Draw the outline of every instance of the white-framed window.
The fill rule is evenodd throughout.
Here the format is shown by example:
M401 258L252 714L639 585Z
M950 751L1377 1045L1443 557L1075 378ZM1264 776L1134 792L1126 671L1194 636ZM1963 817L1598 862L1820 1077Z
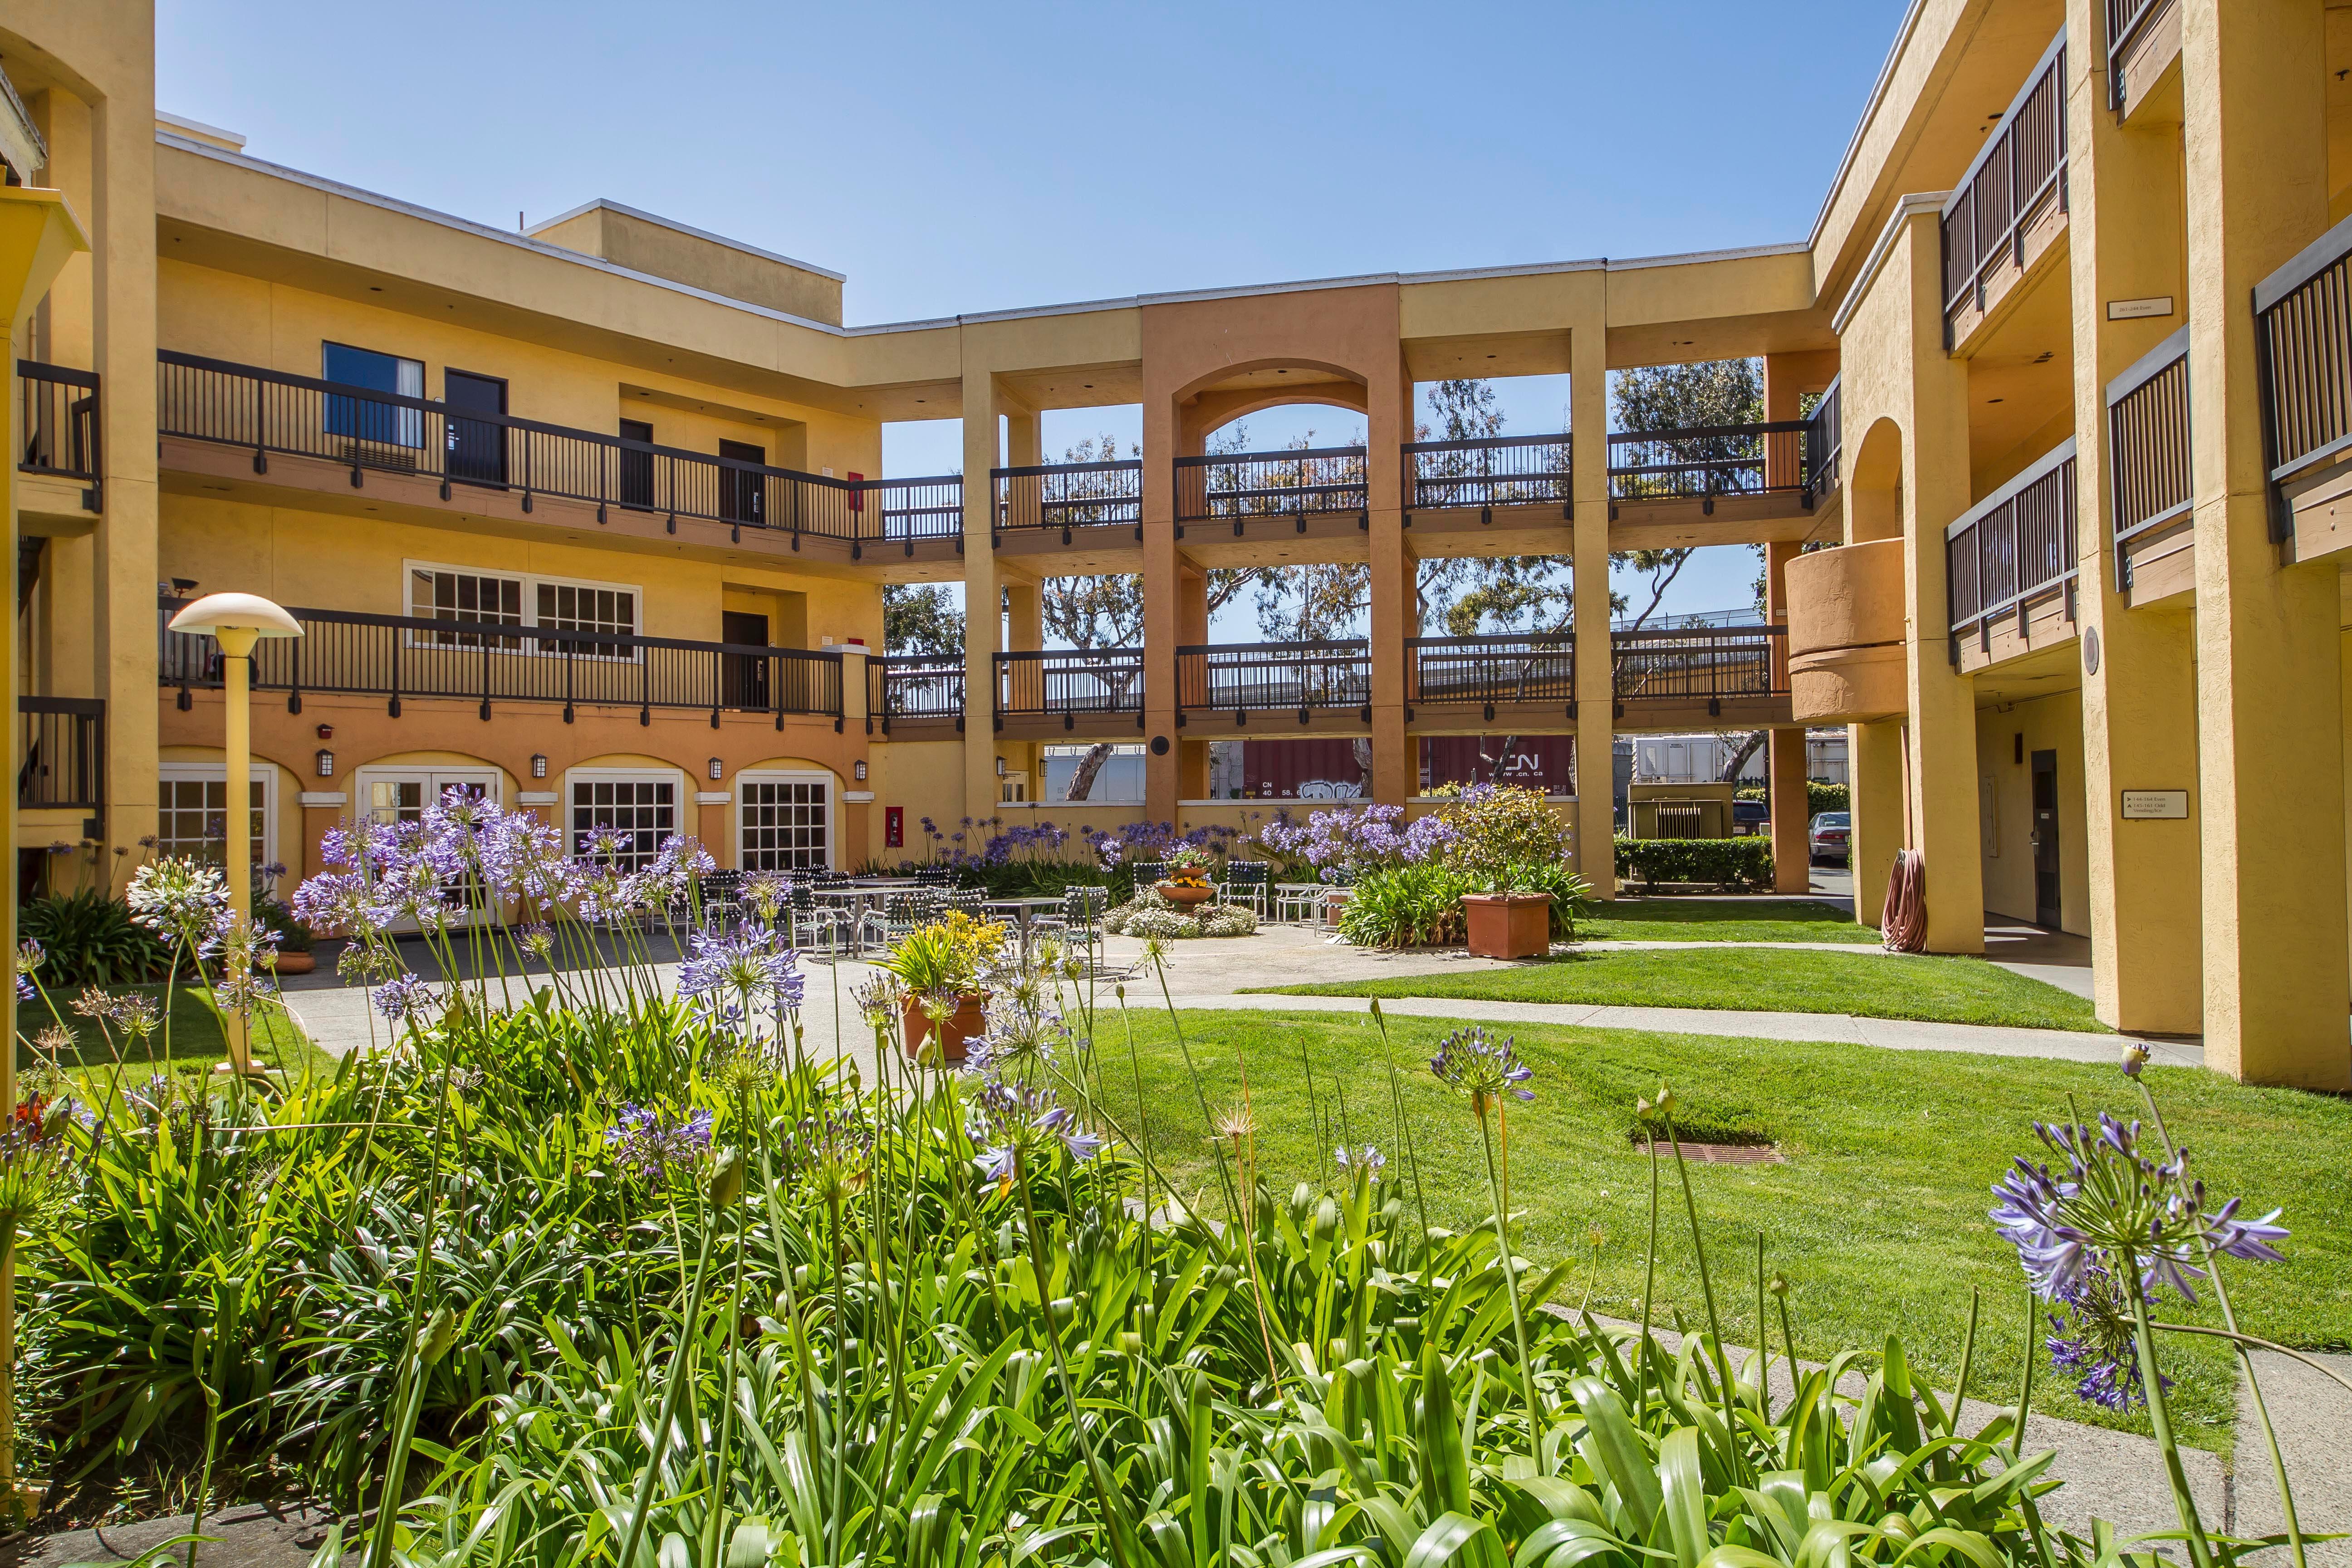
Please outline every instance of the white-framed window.
M585 838L596 828L609 826L625 836L618 860L627 869L640 869L650 862L666 838L678 832L685 793L684 774L677 770L584 768L571 770L566 776L570 849L577 855Z
M217 865L226 861L228 793L225 763L164 763L159 767L159 808L155 857L184 856ZM275 828L277 769L258 763L250 770L247 796L249 853L257 869L256 889L268 886L257 868L278 863Z
M742 870L803 871L833 869L834 777L826 773L760 771L738 773L735 783L739 865Z
M404 563L408 612L412 618L637 636L641 590L635 585L493 572L410 560ZM479 647L483 639L478 634L412 631L409 646ZM552 654L563 650L563 644L550 639L499 638L496 646L503 649ZM635 650L599 645L572 652L635 661Z

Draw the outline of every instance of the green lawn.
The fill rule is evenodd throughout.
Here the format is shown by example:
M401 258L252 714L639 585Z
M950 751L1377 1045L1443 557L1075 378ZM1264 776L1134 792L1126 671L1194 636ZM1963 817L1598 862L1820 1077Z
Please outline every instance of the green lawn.
M1577 940L1846 942L1870 944L1881 941L1877 929L1858 924L1834 906L1807 900L1743 898L1718 900L1625 900L1594 904L1595 917L1577 922Z
M116 1075L133 1085L163 1068L166 1038L160 1028L141 1047L113 1027L111 1046L96 1023L74 1013L69 994L55 994L56 1010L74 1034L74 1048L60 1058L62 1064L89 1084ZM226 1059L226 1045L220 1020L204 990L184 984L172 989L169 1058L173 1065L208 1065ZM331 1071L331 1059L319 1051L283 1013L271 1008L253 1020L253 1052L261 1064L299 1075L305 1060ZM28 1058L30 1042L58 1021L38 999L18 1005L19 1063ZM161 1000L164 986L152 984L115 989L135 991Z
M1556 956L1506 969L1266 988L1277 994L1441 997L1553 1003L1818 1013L2033 1028L2103 1031L2088 1000L1972 957L1876 955L1782 949L1727 947L1720 950L1690 949L1618 951Z
M1971 1394L2014 1398L2027 1304L2015 1253L1988 1224L1989 1189L2015 1152L2041 1152L2031 1123L2065 1116L2070 1094L2084 1114L2137 1115L2136 1097L2116 1069L2053 1061L1536 1026L1514 1030L1538 1098L1510 1110L1507 1144L1526 1256L1577 1263L1559 1300L1581 1303L1591 1267L1594 1311L1638 1318L1650 1169L1630 1136L1635 1099L1669 1080L1687 1119L1771 1138L1788 1157L1782 1165L1692 1165L1691 1177L1728 1338L1753 1343L1758 1236L1770 1268L1787 1274L1801 1355L1823 1359L1841 1347L1877 1351L1890 1332L1948 1390L1957 1373L1972 1289L1982 1296ZM1182 1023L1209 1105L1220 1110L1238 1098L1244 1061L1264 1172L1277 1192L1327 1179L1332 1144L1373 1142L1387 1153L1390 1189L1442 1226L1471 1226L1490 1211L1475 1121L1425 1066L1444 1022L1391 1016L1387 1024L1420 1169L1417 1182L1394 1122L1382 1038L1368 1017L1193 1012ZM2150 1068L2147 1079L2215 1198L2242 1194L2253 1213L2284 1206L2284 1265L2231 1267L2231 1292L2246 1331L2302 1346L2340 1348L2352 1339L2352 1194L2343 1153L2352 1143L2352 1100L2242 1086L2199 1069ZM1218 1209L1215 1167L1196 1094L1164 1012L1135 1012L1148 1140L1157 1163L1205 1209ZM2213 1447L2228 1443L2233 1374L2214 1342L2168 1337L2163 1346L2194 1441ZM1691 1244L1671 1163L1666 1164L1659 1319L1705 1321ZM1117 1018L1098 1026L1107 1106L1129 1128L1138 1127L1136 1075ZM2077 1420L2101 1420L2044 1362L2037 1374L2036 1406ZM2198 1308L2167 1307L2194 1321L2218 1321L2209 1298Z

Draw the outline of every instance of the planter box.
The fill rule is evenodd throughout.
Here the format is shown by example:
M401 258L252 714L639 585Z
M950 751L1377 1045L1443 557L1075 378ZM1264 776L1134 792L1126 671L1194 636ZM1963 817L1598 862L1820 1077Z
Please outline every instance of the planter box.
M945 1023L940 1059L949 1063L961 1062L966 1057L965 1039L984 1033L987 993L960 993L957 1008ZM910 1058L917 1056L931 1033L932 1020L919 998L908 997L902 1005L902 1027L905 1052Z
M276 955L274 973L280 975L312 973L315 968L315 955L308 951L296 952L282 951Z
M1514 959L1548 954L1550 947L1549 921L1550 896L1547 893L1528 894L1469 894L1463 897L1466 916L1468 950L1475 955L1500 959Z

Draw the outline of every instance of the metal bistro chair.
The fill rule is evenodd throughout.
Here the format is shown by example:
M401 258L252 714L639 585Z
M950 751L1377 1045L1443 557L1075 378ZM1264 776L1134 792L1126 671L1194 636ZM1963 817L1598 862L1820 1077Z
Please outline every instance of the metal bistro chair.
M1133 886L1135 895L1139 895L1142 891L1166 877L1166 865L1165 861L1137 861L1129 864L1134 879Z
M814 896L814 883L796 880L791 885L784 914L790 944L803 952L835 959L846 954L854 945L854 934L845 910L818 902Z
M723 931L739 920L741 914L740 893L745 874L739 869L718 869L698 878L697 891L701 928L707 931Z
M1272 867L1266 863L1234 859L1228 859L1225 868L1225 877L1218 894L1218 902L1244 904L1261 919L1267 917Z
M1104 886L1075 885L1066 889L1059 916L1040 923L1057 927L1066 942L1073 943L1086 953L1090 972L1097 966L1104 932L1103 922L1109 905L1109 889Z
M937 918L941 907L941 894L934 889L911 889L886 891L879 910L868 909L863 912L860 938L877 940L885 948Z
M936 891L939 909L941 913L951 910L960 911L975 921L984 922L991 918L985 908L986 899L984 890L977 889L951 888Z

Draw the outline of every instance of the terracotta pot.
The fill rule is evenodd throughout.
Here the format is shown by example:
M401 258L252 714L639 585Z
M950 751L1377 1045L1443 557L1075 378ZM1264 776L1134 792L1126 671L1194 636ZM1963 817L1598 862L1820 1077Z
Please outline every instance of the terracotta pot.
M1549 895L1546 893L1464 895L1469 951L1475 955L1501 959L1512 959L1544 955L1549 952Z
M946 1022L941 1046L941 1059L946 1062L960 1062L966 1058L965 1039L985 1032L985 1009L990 994L985 993L960 993L956 1009ZM929 1036L933 1021L919 999L911 997L902 1003L902 1024L905 1051L911 1058L917 1055Z
M312 973L315 968L315 955L310 952L293 952L282 951L276 955L274 970L278 975L301 974Z
M1216 890L1213 885L1188 885L1169 881L1160 881L1154 885L1157 891L1171 902L1182 907L1190 907L1206 902L1214 897Z

